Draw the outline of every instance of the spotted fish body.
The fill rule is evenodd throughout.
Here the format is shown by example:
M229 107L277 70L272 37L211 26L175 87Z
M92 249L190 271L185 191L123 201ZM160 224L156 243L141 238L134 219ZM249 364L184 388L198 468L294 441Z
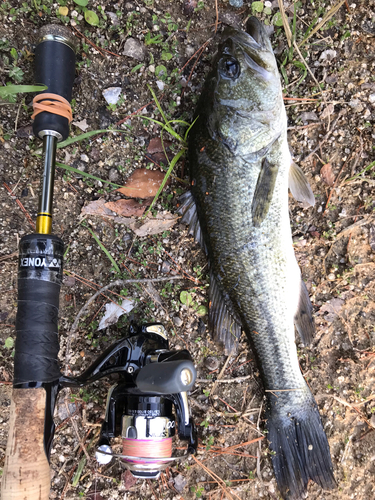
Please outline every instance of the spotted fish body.
M304 343L311 342L314 330L310 303L293 250L288 208L288 186L298 200L313 204L313 194L301 171L292 164L287 141L287 122L278 70L270 42L263 26L254 18L250 18L247 33L229 28L225 31L213 68L206 81L196 112L197 120L189 135L189 162L192 190L183 197L181 211L184 220L190 224L190 231L206 250L209 259L211 276L209 321L214 337L224 345L227 352L235 351L242 329L249 339L258 362L267 398L266 413L268 436L276 478L283 497L293 500L302 498L310 478L327 490L335 486L328 444L314 399L300 371L295 344L294 324Z

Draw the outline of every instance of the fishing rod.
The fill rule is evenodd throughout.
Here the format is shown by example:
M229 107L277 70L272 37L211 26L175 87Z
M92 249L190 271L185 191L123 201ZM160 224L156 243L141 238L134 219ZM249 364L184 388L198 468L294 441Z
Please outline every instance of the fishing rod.
M57 142L67 139L72 115L70 103L75 73L75 39L69 29L56 25L47 25L41 29L38 44L35 51L35 81L47 85L47 90L34 97L33 129L35 136L43 140L43 173L35 233L24 236L19 244L18 297L13 389L9 425L9 433L1 488L2 500L48 500L50 488L49 458L55 429L53 414L58 393L64 387L81 387L105 377L117 376L117 381L109 391L105 418L101 428L96 459L102 465L109 463L113 457L119 457L135 477L156 479L162 470L175 460L181 460L183 456L172 456L172 439L176 432L176 420L179 437L188 441L187 454L197 452L196 428L190 414L187 392L192 388L196 378L196 371L189 352L185 350L177 351L170 350L165 329L161 324L130 325L127 335L108 348L84 373L77 377L61 376L58 358L59 345L58 332L59 293L62 282L64 246L63 241L52 233L52 206ZM112 453L110 439L120 435L123 441L123 453L118 455Z

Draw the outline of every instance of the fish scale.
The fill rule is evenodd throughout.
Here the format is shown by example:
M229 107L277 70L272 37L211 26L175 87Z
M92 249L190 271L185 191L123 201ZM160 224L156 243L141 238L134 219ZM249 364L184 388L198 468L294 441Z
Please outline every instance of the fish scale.
M189 135L189 165L192 182L191 192L182 197L181 211L184 222L190 223L190 231L207 251L210 267L210 302L209 323L213 336L223 344L229 354L236 349L242 328L248 337L257 360L266 394L266 424L275 474L283 499L300 500L303 496L310 478L327 490L335 487L328 444L316 403L300 371L295 343L294 324L306 344L312 340L314 329L309 298L294 255L288 208L288 186L299 201L313 205L314 198L303 172L292 164L286 136L287 123L278 70L269 39L261 23L255 18L249 18L248 33L232 29L226 30L211 72L207 78L196 110L196 121Z

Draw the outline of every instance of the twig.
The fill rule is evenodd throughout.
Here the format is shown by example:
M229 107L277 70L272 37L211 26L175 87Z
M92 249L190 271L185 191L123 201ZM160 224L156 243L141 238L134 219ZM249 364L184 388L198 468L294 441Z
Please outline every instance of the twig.
M240 383L251 378L253 376L249 375L247 375L245 376L237 377L237 378L216 380L215 383ZM196 382L199 383L210 383L214 381L211 379L196 379Z
M216 19L215 22L215 35L217 32L219 16L218 4L218 0L215 0Z
M221 478L208 468L200 461L193 455L192 456L193 460L205 470L219 485L229 498L230 499L232 499L231 490L228 489L225 483ZM233 493L235 497L239 500L241 499L234 493Z
M231 353L227 358L227 359L214 384L210 392L210 396L213 396L217 388L218 382L219 384L220 379L222 379L224 373L231 358Z
M302 160L302 162L306 162L307 161L313 156L315 152L319 150L322 145L324 144L331 134L335 128L336 125L338 121L341 117L343 113L341 110L338 115L329 131L327 133L319 143L317 147L306 157Z
M94 294L85 304L81 309L77 315L68 335L66 348L65 361L65 373L67 373L70 348L71 344L71 340L77 328L80 319L87 309L92 302L100 295L105 291L111 288L116 286L120 286L131 283L148 283L153 282L166 281L178 279L185 279L180 276L172 276L174 277L169 277L146 279L134 279L118 280L114 281L103 287Z
M32 226L33 230L35 230L35 225L30 216L18 198L15 197L15 195L13 195L12 191L9 187L4 181L3 184L4 186L10 194L13 199L15 199L15 200L17 204L21 209L26 217L30 225Z
M74 431L82 449L85 455L88 462L90 461L90 457L82 440L79 435L78 429L76 423L73 418L73 415L70 414L69 406L67 400L67 398L65 398L64 402L71 421Z
M309 38L322 28L327 21L337 12L346 1L347 0L341 0L341 1L329 10L318 25L317 25L299 45L299 47L306 43Z
M336 178L328 196L326 204L325 209L322 215L324 217L327 211L332 195L340 178L342 173L348 162L352 159L353 155L351 155L344 163L339 173Z

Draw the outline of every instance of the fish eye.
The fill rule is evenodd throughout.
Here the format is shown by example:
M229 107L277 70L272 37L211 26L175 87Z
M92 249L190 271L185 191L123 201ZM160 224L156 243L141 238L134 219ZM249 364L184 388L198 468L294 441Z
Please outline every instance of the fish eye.
M238 62L235 58L231 57L227 58L225 58L222 62L221 69L221 73L226 77L231 79L235 79L239 77L240 73L240 66Z

